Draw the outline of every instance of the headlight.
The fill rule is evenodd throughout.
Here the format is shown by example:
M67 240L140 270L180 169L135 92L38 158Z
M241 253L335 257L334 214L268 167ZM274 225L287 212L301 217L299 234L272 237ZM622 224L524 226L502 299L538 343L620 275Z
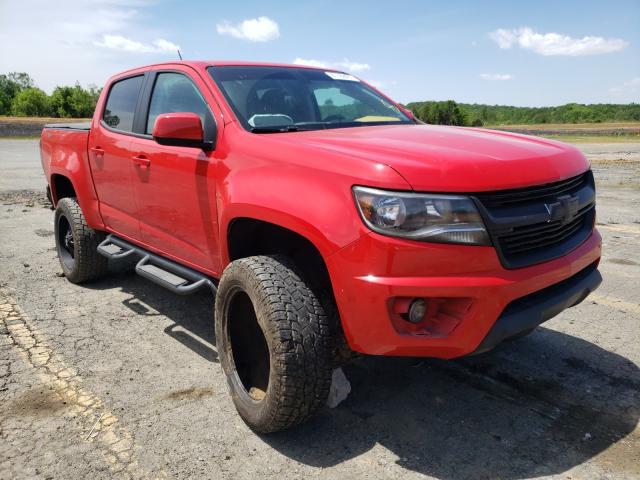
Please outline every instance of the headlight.
M362 187L354 187L353 191L359 211L366 225L371 229L381 234L422 241L478 245L490 245L490 241L483 222L473 201L467 196L411 193L407 192L394 192Z

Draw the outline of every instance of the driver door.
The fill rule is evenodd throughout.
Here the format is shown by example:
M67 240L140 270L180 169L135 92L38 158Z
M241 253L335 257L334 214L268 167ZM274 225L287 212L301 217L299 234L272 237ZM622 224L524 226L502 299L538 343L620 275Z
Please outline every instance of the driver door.
M157 71L150 74L149 84L151 89L147 107L142 110L145 114L145 134L132 139L130 148L137 161L133 179L138 205L138 215L142 240L150 249L211 274L219 274L221 269L216 204L215 173L217 159L215 151L205 151L199 148L159 145L151 136L156 117L161 113L190 112L200 115L207 137L207 131L211 132L215 119L210 107L214 100L206 97L209 93L202 81L184 66L175 66L169 71Z

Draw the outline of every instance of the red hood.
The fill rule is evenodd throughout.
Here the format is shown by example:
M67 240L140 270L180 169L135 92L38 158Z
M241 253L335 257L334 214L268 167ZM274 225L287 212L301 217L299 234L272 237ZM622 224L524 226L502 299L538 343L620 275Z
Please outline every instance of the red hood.
M576 175L588 169L589 163L576 148L556 141L498 131L427 125L392 125L386 126L360 127L277 134L270 136L290 144L313 149L324 150L362 160L388 165L404 177L416 191L429 191L471 192L514 188L554 182Z

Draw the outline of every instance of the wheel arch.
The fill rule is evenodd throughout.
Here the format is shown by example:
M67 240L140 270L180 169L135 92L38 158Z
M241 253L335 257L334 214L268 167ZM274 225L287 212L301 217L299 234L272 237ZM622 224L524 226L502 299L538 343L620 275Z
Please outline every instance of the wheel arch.
M310 239L301 233L286 227L260 219L249 217L238 217L229 223L225 238L228 249L228 260L232 261L242 258L259 255L284 255L291 258L310 288L322 304L327 314L333 319L334 337L335 342L333 353L333 358L336 365L348 360L353 354L348 346L335 296L335 292L327 264L320 248Z
M77 197L76 189L72 181L69 177L59 173L52 173L50 181L51 195L53 204L55 207L60 199L70 197Z
M225 237L226 249L226 255L229 262L242 258L258 255L268 255L281 254L291 257L306 275L331 287L331 282L326 263L320 248L314 242L301 232L292 229L263 219L251 217L237 217L229 221Z

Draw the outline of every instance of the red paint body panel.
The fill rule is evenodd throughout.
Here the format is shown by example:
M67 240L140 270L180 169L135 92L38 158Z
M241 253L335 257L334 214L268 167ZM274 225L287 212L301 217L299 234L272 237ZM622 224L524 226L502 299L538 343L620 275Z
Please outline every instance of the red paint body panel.
M134 190L138 207L136 216L140 219L139 225L140 231L138 239L148 245L155 246L156 250L179 261L198 266L208 272L219 276L222 270L221 266L218 241L219 237L216 206L216 166L218 161L214 152L205 152L196 148L161 146L151 139L133 138L131 144L131 155L145 157L150 163L148 167L135 166L133 176Z
M360 159L364 162L370 162L388 165L400 173L412 186L414 190L428 192L472 192L508 189L548 183L568 178L586 170L589 166L583 155L575 148L555 141L497 131L430 125L389 125L302 132L294 136L278 135L280 141L324 152L329 152Z
M193 113L187 112L169 113L159 115L154 124L152 135L155 138L164 138L202 141L203 137L203 131L202 122L199 116Z
M59 175L68 179L72 183L80 205L88 223L93 228L101 230L106 228L100 213L98 198L94 186L88 156L88 132L58 129L45 129L42 134L40 146L43 169L48 183L51 187L52 196L55 204L58 199L58 193L52 180L55 175Z
M578 248L564 257L538 265L514 270L504 270L493 248L449 245L427 244L391 239L372 233L329 257L327 264L330 272L346 336L351 348L362 353L383 355L457 357L473 352L478 346L507 304L516 299L568 278L598 260L601 254L601 237L595 230L591 237ZM455 330L444 338L402 335L396 332L389 320L389 300L395 297L448 297L471 298L473 302L470 310Z
M110 228L119 232L124 235L136 237L139 235L139 223L137 207L132 182L133 168L132 157L130 149L131 137L118 134L108 130L101 126L92 129L89 138L89 149L88 156L95 187L100 203L100 210L105 224Z
M328 267L345 334L352 349L368 354L430 356L448 358L469 354L476 348L509 302L561 281L600 259L601 240L597 230L579 247L563 257L530 267L506 271L493 248L413 242L378 235L365 227L355 207L351 187L359 185L392 190L412 190L430 192L478 192L524 187L554 182L580 174L590 167L584 156L573 147L549 140L488 130L420 125L390 125L257 135L244 130L205 69L212 65L254 65L246 62L175 62L136 69L111 77L99 101L90 133L45 129L42 139L42 164L50 184L53 173L69 177L91 227L116 233L135 243L218 278L229 261L228 228L237 218L251 218L276 224L300 234L315 245ZM124 135L105 128L100 119L109 85L119 78L157 70L180 71L191 78L209 105L217 126L216 150L158 145L149 135ZM439 337L399 334L391 320L394 297L470 298L469 311L450 334ZM192 136L192 126L180 135Z

